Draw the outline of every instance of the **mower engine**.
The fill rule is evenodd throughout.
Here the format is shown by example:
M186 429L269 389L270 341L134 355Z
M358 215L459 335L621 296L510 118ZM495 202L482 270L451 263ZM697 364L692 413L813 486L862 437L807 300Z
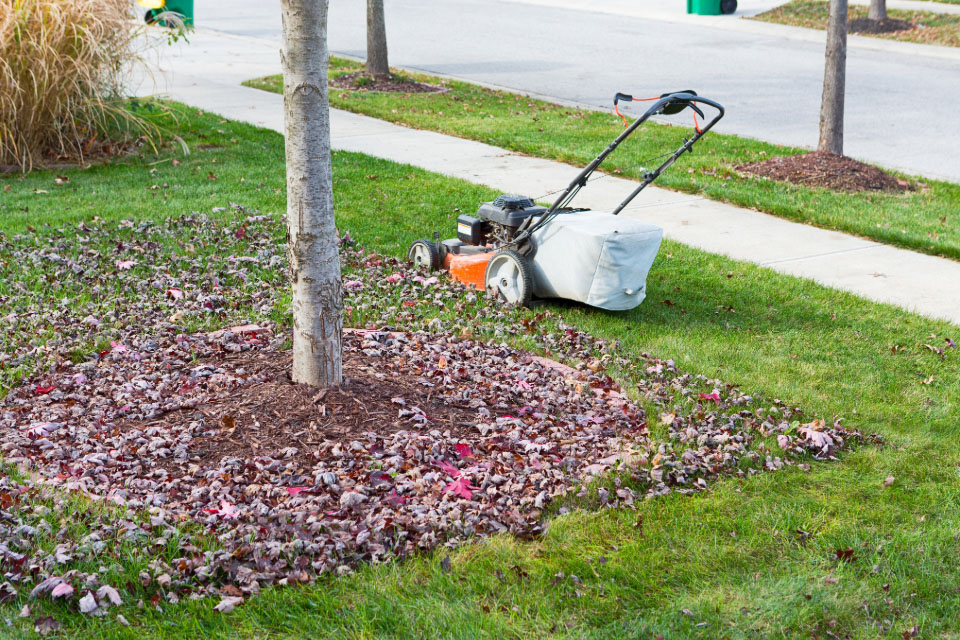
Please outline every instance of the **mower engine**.
M515 195L501 195L493 201L482 203L476 216L460 215L457 221L457 240L466 245L499 247L513 242L520 227L532 216L546 214L547 207L537 206L531 198ZM449 249L453 249L448 241L444 243Z

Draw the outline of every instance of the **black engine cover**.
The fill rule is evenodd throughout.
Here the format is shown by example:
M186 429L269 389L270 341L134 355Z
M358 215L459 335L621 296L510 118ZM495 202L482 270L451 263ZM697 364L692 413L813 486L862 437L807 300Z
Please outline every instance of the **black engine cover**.
M508 195L501 195L495 201L482 203L477 214L480 218L486 220L510 227L518 227L528 218L533 215L539 215L547 211L546 207L537 206L532 199L524 196Z

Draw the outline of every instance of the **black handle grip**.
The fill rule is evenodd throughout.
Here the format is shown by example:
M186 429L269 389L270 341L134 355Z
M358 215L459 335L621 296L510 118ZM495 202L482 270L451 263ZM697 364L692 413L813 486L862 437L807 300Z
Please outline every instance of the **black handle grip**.
M618 92L615 95L613 102L615 106L617 105L619 100L629 101L633 101L633 96L631 95Z

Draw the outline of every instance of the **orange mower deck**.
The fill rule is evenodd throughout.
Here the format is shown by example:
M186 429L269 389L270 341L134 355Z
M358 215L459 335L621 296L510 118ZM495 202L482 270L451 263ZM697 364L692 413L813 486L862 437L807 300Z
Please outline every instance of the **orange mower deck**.
M443 261L442 268L448 270L454 279L474 289L485 290L485 276L487 266L494 253L492 252L469 255L456 255L448 252Z

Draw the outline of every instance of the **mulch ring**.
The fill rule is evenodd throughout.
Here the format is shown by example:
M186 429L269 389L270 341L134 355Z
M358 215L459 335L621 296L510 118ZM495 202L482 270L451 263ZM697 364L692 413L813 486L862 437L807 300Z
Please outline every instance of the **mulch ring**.
M465 405L451 404L434 398L433 390L404 376L392 365L353 350L344 351L342 384L339 388L319 389L294 383L291 378L292 356L289 352L249 350L217 359L205 359L199 363L200 371L242 370L253 382L244 386L242 391L222 397L213 397L207 402L161 415L144 423L125 421L117 426L121 430L169 426L178 422L189 423L196 420L218 427L198 434L192 439L187 460L193 463L215 465L225 457L250 457L282 451L292 446L304 452L328 441L350 442L372 432L385 436L411 427L402 417L401 403L422 408L434 426L442 428L454 438L468 437L476 422L475 409ZM158 461L161 468L174 469L183 461ZM384 379L384 370L391 374Z
M368 91L411 93L443 93L449 90L444 87L412 81L401 76L391 75L386 78L368 75L365 71L361 71L341 75L330 79L329 84L334 87L341 89Z
M893 33L913 29L916 25L908 21L898 19L888 18L884 20L874 20L867 18L856 18L848 22L848 29L849 33L881 34Z
M865 191L898 192L910 191L916 189L911 183L900 179L874 166L846 157L823 151L815 151L810 153L774 157L765 161L739 165L734 168L739 172L744 174L809 186L854 192Z

